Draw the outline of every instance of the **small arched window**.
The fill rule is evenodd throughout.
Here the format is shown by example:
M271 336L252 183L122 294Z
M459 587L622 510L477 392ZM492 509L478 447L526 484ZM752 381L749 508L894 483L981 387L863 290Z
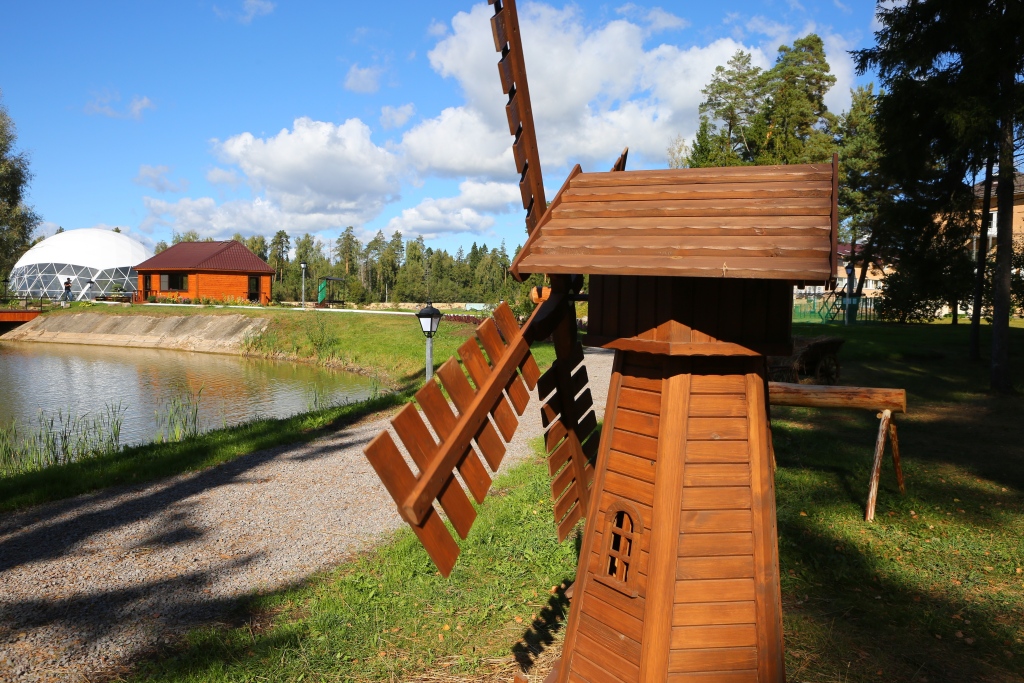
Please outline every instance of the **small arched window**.
M618 501L610 506L605 517L603 550L595 579L632 597L637 597L636 582L636 574L640 551L640 541L643 531L643 522L639 511L636 506L626 501Z

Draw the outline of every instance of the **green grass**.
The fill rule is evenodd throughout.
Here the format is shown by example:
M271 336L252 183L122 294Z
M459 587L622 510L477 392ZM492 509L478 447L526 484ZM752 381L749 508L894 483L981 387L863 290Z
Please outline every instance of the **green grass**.
M774 408L773 425L777 459L777 504L788 677L789 681L1019 681L1024 668L1024 540L1024 451L1019 434L1024 398L989 395L987 363L973 364L966 357L968 327L947 325L895 326L872 324L827 329L849 339L842 352L844 384L907 387L909 414L897 418L908 493L899 495L890 461L885 464L875 523L862 521L877 420L871 412ZM538 458L496 482L498 493L486 501L451 579L440 579L410 532L403 530L371 552L295 588L242 601L232 624L195 631L182 643L139 665L138 681L268 681L401 680L418 674L492 680L495 670L534 660L529 644L559 643L556 618L565 606L549 589L574 574L575 545L555 543L546 473ZM1015 372L1020 386L1024 327L1015 320L1013 335ZM821 334L822 325L796 325L796 334Z
M417 673L454 676L495 669L495 660L506 660L514 642L524 662L532 656L527 645L550 639L550 631L564 615L567 602L557 587L575 578L576 548L572 542L558 544L551 518L550 491L545 470L539 460L518 467L498 479L467 540L461 543L462 553L450 579L441 578L413 534L405 528L387 542L302 586L250 600L235 616L239 623L235 628L214 627L194 631L176 653L143 663L135 679L146 681L241 681L402 680ZM510 669L508 660L496 668Z

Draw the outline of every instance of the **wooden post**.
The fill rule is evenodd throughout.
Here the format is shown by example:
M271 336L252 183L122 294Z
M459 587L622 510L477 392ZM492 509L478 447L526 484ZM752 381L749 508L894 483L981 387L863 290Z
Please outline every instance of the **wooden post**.
M865 521L873 521L876 504L886 437L891 419L891 411L887 409L879 413L880 422L869 483L869 488L865 516Z
M906 494L905 482L900 460L897 428L895 422L890 421L889 426L889 432L891 443L893 461L898 484L901 494Z

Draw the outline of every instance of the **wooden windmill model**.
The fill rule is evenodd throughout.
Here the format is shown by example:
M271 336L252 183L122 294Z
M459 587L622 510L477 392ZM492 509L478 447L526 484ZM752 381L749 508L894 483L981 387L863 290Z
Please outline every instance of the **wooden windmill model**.
M765 356L791 353L792 290L795 282L823 283L835 272L837 164L626 172L624 152L610 173L584 173L576 165L550 205L545 198L514 0L489 0L495 9L492 26L506 108L530 237L512 265L513 274L548 273L552 291L522 327L503 304L436 373L455 410L432 379L415 396L436 440L413 405L407 405L391 424L420 472L414 475L387 430L364 451L442 574L449 575L459 551L440 513L464 539L476 517L469 496L481 503L491 482L478 454L496 471L536 385L541 401L558 536L564 540L582 517L586 524L562 658L552 681L685 681L774 682L784 680L776 522ZM598 438L582 350L583 344L616 350L603 429ZM558 359L543 376L529 353L530 344L551 335ZM586 273L589 277L589 333L578 340L574 304Z

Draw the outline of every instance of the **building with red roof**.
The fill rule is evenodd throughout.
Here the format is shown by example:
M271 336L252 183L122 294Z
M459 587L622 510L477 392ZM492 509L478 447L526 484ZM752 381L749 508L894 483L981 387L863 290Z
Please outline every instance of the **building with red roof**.
M244 245L235 241L216 242L184 242L176 244L135 266L139 279L137 300L144 301L152 297L197 300L203 299L222 300L245 300L266 304L270 302L274 269Z

